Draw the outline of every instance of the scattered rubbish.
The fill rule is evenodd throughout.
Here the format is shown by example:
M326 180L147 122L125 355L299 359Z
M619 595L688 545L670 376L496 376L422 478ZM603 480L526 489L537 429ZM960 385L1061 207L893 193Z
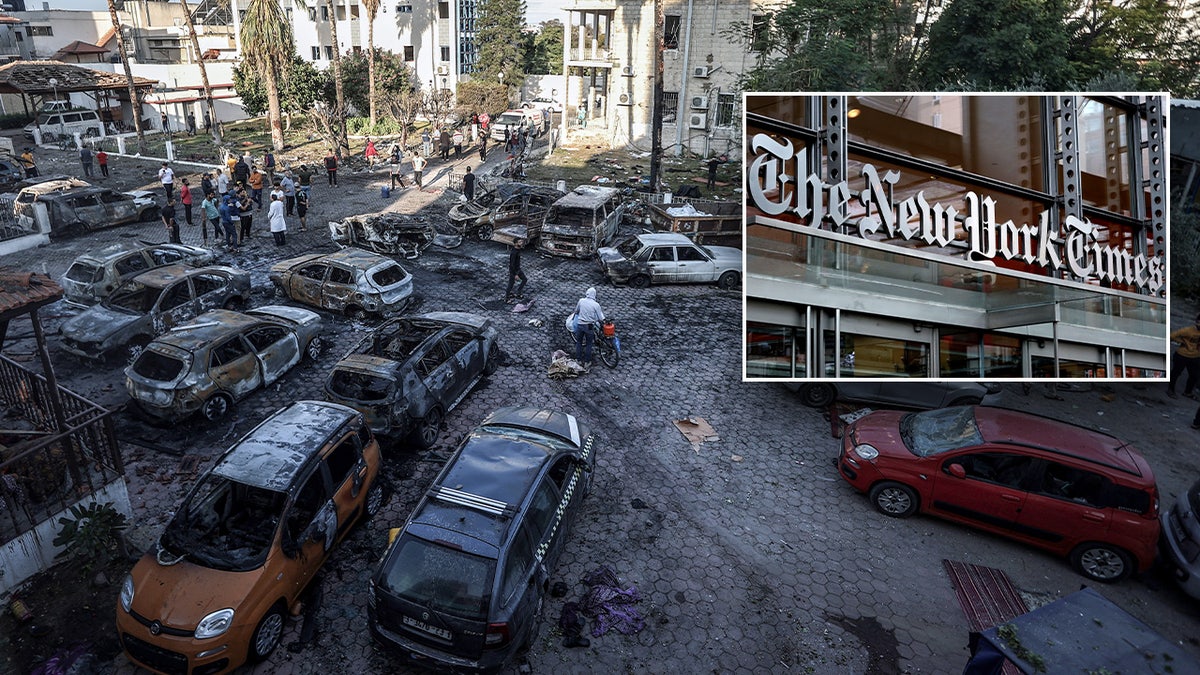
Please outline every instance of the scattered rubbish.
M534 327L538 327L538 328L542 327L544 322L540 319L534 318L528 321L527 325Z
M158 443L137 437L130 437L128 438L123 438L126 442L153 450L176 456L183 456L184 452L181 450L162 445Z
M554 379L573 378L587 372L583 365L574 359L569 357L563 350L556 350L552 355L552 361L548 369L548 376Z
M635 509L640 510L648 509L649 505L640 498L634 498L631 502L631 507Z
M715 431L707 421L700 417L690 416L684 419L674 420L674 424L691 444L694 450L699 453L701 443L721 440Z
M523 313L528 311L534 303L534 299L532 299L527 303L519 303L514 306L511 311L513 313Z
M463 236L458 234L445 234L437 233L432 244L440 248L456 248L462 244Z
M95 655L91 651L91 646L85 643L77 643L71 647L60 650L31 671L31 675L59 675L97 673L101 671Z
M550 588L550 595L557 598L564 597L569 593L569 587L565 582L557 581L552 584Z
M590 589L578 605L578 612L594 621L590 632L592 637L599 637L613 629L622 634L628 635L640 632L644 627L644 621L640 614L633 606L641 600L640 594L634 585L623 589L619 579L611 569L602 566L584 577L583 581Z
M744 457L740 455L734 454L733 454L730 459L734 462L740 462L744 461Z

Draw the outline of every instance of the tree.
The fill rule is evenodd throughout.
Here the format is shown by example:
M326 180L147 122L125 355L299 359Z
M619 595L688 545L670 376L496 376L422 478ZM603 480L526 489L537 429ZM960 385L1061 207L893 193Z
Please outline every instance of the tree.
M404 61L402 55L376 48L374 55L376 81L374 94L377 106L384 97L391 94L411 90L414 80L414 75ZM353 52L345 55L342 64L343 86L347 104L361 114L369 112L372 93L369 85L370 61L370 54Z
M284 141L281 116L279 82L280 75L295 55L294 38L290 24L287 20L278 0L250 0L241 24L242 53L253 55L252 66L265 82L268 113L273 148L277 151L284 150Z
M376 55L374 43L374 23L380 7L380 0L363 0L363 4L367 12L368 18L368 69L369 91L368 97L369 105L369 123L373 128L376 123Z
M404 90L394 91L385 91L381 97L385 107L399 123L401 128L401 139L400 144L402 148L407 149L409 132L422 109L424 98L419 90L410 87ZM413 77L410 71L409 76Z
M454 106L454 96L452 91L447 88L435 88L425 91L422 102L422 110L427 118L436 124L445 119Z
M133 77L116 9L115 0L108 0L108 6L117 44L117 48L125 73L127 84L127 89L131 104L139 154L146 154L145 138L141 120L141 104Z
M499 81L498 76L502 74L505 87L519 87L524 80L523 59L525 0L482 0L479 6L479 18L477 22L477 40L479 56L476 78L486 81Z
M318 69L310 62L303 59L297 54L293 54L291 62L279 73L279 98L281 111L290 115L311 110L317 102L333 105L333 88L327 73ZM242 100L243 107L247 114L254 116L260 115L268 110L267 91L263 80L256 69L248 64L242 63L233 69L235 91Z
M337 132L333 150L339 159L349 155L349 146L345 123L346 109L341 68L341 56L338 48L339 42L337 30L337 17L336 10L333 0L325 0L330 18L331 39L333 43L332 76L336 94L336 109L331 112L336 123Z
M202 53L200 50L192 14L187 0L180 0L187 26L190 41L199 66L202 83L204 89L206 105L212 124L211 128L214 141L218 145L222 143L223 127L216 113L212 91Z
M457 110L461 117L468 117L473 114L488 112L489 114L506 110L509 102L508 89L498 82L492 82L481 80L473 80L459 84L457 94Z
M1135 80L1133 86L1120 90L1169 90L1180 96L1195 91L1195 76L1200 65L1200 27L1192 18L1188 0L1161 1L1157 0L1079 0L1079 5L1070 10L1065 27L1070 37L1067 56L1079 80L1087 83L1111 81L1117 72Z
M557 20L543 21L535 32L527 33L525 48L524 69L527 73L536 74L553 74L562 72L564 27L561 22Z

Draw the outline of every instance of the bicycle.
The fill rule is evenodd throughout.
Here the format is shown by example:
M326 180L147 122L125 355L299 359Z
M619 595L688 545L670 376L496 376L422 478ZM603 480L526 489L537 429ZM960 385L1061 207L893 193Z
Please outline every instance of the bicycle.
M615 368L619 362L621 355L621 349L620 340L616 333L614 321L606 320L602 326L592 324L591 328L594 332L594 341L593 348L601 361L610 368ZM574 316L573 312L566 320L565 327L576 346L576 353L578 353L578 348L581 338L572 328L574 324Z

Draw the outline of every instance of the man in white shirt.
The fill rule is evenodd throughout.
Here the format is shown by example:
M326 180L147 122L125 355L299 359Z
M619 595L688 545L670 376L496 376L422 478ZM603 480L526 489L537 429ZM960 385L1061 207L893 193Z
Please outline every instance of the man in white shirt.
M164 190L168 203L174 196L174 172L169 166L167 162L163 162L158 174L159 178Z

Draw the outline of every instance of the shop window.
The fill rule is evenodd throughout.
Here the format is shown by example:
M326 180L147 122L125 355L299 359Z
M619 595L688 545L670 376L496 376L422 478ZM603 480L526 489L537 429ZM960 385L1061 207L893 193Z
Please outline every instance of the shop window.
M833 377L835 362L840 362L841 377L929 377L929 347L928 343L842 332L840 336L840 344L835 344L833 331L826 331L826 376Z
M1106 377L1105 364L1101 363L1071 360L1059 358L1058 378L1091 378ZM1052 356L1031 356L1032 375L1036 378L1055 378L1054 361Z
M736 113L739 96L734 94L719 94L717 104L715 126L722 127L729 127L733 125L737 117Z
M765 377L788 378L805 376L803 349L803 330L757 322L746 322L746 377Z
M771 19L770 15L753 15L751 26L751 38L749 47L750 51L756 51L760 52L764 51L768 48L769 34Z
M664 18L664 49L672 50L678 49L679 43L679 36L681 28L681 17L678 15L666 15Z
M963 331L944 327L940 333L938 358L941 378L1001 378L1021 376L1021 339L1011 336L982 333L978 331Z

